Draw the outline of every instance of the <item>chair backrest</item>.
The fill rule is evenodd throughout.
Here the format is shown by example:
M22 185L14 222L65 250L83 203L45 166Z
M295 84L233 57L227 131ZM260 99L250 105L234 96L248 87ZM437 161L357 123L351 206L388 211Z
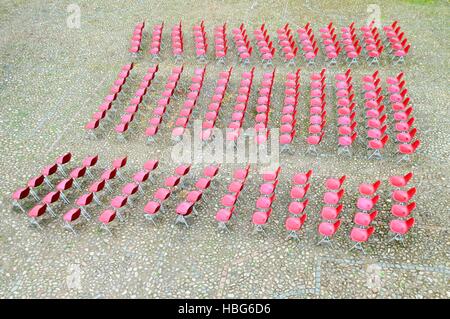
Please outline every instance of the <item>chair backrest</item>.
M334 222L333 227L334 225L335 232L338 230L341 224L341 221L340 220L336 220L338 221Z
M412 217L410 218L405 222L408 228L408 230L413 227L413 226L415 223L415 218Z
M379 195L375 195L377 196L374 196L371 200L374 206L378 201L379 199Z
M367 231L368 238L372 235L375 229L374 226L372 226L368 228Z

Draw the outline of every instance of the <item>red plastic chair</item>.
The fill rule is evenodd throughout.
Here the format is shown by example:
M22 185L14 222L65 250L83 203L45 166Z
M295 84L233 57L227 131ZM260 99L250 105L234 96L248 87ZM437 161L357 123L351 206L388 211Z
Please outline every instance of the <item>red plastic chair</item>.
M101 229L105 229L106 231L112 235L112 234L108 226L110 223L114 221L116 216L116 212L113 210L108 210L110 209L103 211L101 215L99 216L98 220L100 221L100 225Z
M323 236L321 240L316 244L319 245L322 243L324 243L332 245L331 239L335 234L339 228L341 224L341 220L337 220L337 221L333 223L325 222L321 222L319 225L318 230L319 234Z
M17 190L12 194L13 206L15 206L19 208L22 212L26 213L25 209L20 205L19 201L24 199L27 198L30 192L30 188L28 187L24 187L26 188L20 188Z
M299 230L301 229L305 222L307 218L307 214L304 214L300 216L302 217L288 217L285 222L285 227L288 232L288 234L286 239L294 238L295 240L299 240L298 233Z
M401 241L404 246L404 240L405 236L415 224L415 219L411 217L412 218L410 218L406 220L392 220L389 225L391 231L395 234L393 238L389 240L389 242L394 240Z
M353 242L355 242L354 246L351 247L350 251L354 249L361 250L365 255L365 251L363 248L362 244L368 241L375 229L372 225L371 227L367 228L354 228L351 230L350 237Z

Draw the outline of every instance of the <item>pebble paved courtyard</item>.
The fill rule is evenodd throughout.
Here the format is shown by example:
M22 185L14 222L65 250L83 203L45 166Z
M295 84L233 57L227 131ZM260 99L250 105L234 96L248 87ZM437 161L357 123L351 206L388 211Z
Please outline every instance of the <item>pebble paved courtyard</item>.
M313 67L299 61L301 80L298 123L300 130L292 147L293 154L280 154L281 174L273 213L265 234L254 234L251 221L261 177L256 168L250 172L248 185L238 205L239 215L227 232L219 232L214 217L234 169L243 165L223 164L214 187L208 192L189 228L174 225L176 205L186 196L186 190L176 190L157 224L153 226L143 218L143 207L161 181L173 171L171 132L195 67L200 65L193 56L192 26L204 18L208 33L226 21L231 29L244 21L249 32L265 22L271 33L288 22L296 29L309 21L316 29L332 21L339 27L355 22L359 27L370 18L365 1L339 1L338 5L325 1L184 1L137 1L124 5L123 1L17 1L4 1L0 6L0 145L0 298L449 298L450 260L449 243L450 183L449 52L447 37L450 8L447 1L376 1L383 24L399 20L413 46L405 64L393 66L388 58L382 59L380 66L354 65L351 72L358 85L362 76L379 69L383 79L404 71L422 144L410 163L397 164L394 143L389 144L383 160L367 160L366 145L356 142L351 158L336 156L336 126L328 125L319 157L306 154L307 110L310 74L326 65L322 55ZM44 220L42 231L31 226L26 216L11 205L11 193L46 165L67 151L71 151L77 163L88 155L99 154L99 163L92 173L99 174L117 157L128 155L129 161L124 174L128 178L147 160L157 158L161 163L153 182L127 213L126 221L112 226L112 235L102 232L95 220L81 225L75 235L63 228L61 219ZM125 141L120 141L111 127L97 139L87 139L83 127L104 97L121 66L131 61L128 51L131 32L137 22L145 19L150 26L163 20L167 25L166 45L162 50L158 83L146 98L147 107ZM143 131L166 78L175 63L170 54L169 29L182 18L186 35L184 65L186 70L180 78L180 98L174 100L157 141L146 146ZM414 172L413 184L417 187L415 217L417 222L403 244L390 241L389 226L391 201L388 177L409 171ZM349 250L352 245L349 237L360 182L382 180L375 234L365 247L366 254ZM320 239L317 233L325 178L347 174L342 225L331 246L316 246ZM286 239L285 222L292 174L314 169L309 196L308 217L299 242ZM202 116L213 92L217 74L230 66L234 68L218 127L224 128L230 115L241 73L250 68L237 65L235 53L232 49L226 66L217 65L210 55L203 91L200 96L198 119ZM296 67L284 65L279 57L273 62L277 66L269 125L279 126L284 75ZM148 67L154 64L147 53L135 59L135 76L122 94L126 97L118 104L124 109ZM73 28L67 24L71 3L80 7L80 26ZM345 63L327 68L329 78L348 69ZM193 175L198 177L205 164L193 164ZM257 84L264 70L260 62L256 62ZM67 195L72 202L83 193L75 191ZM62 214L67 208L60 203L54 210ZM195 177L189 177L187 190L195 181ZM250 101L256 101L258 92L254 90ZM146 52L149 45L147 36L143 44ZM335 115L330 113L330 123L335 123ZM94 208L93 214L99 214L103 208Z

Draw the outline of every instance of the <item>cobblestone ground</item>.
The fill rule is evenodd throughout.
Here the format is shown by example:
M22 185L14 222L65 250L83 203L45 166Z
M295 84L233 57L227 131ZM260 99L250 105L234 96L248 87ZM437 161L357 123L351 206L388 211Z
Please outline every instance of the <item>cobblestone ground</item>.
M235 165L224 165L189 229L173 225L175 207L187 191L178 190L169 201L166 212L154 227L142 217L143 206L160 183L154 183L128 212L126 222L115 224L112 236L100 231L96 221L77 225L78 236L63 229L61 218L44 220L42 232L30 226L26 217L11 205L10 194L59 155L70 150L74 155L73 167L89 154L100 153L100 161L93 173L98 175L116 157L127 153L130 161L125 174L129 179L146 159L159 158L162 162L155 181L160 181L172 171L170 132L183 99L173 102L156 143L145 145L143 133L155 101L174 62L169 56L169 28L182 17L186 32L186 70L181 79L180 98L187 89L194 66L193 45L190 32L194 23L204 18L210 37L213 27L227 21L231 29L244 21L250 32L264 20L272 34L288 20L294 29L310 20L316 30L332 21L340 27L356 21L358 27L369 18L367 3L341 0L337 7L326 1L310 1L300 4L295 1L202 1L177 3L170 1L138 1L125 5L123 1L75 1L81 11L81 28L68 28L66 20L71 13L66 10L71 1L3 1L0 7L0 105L1 171L0 252L0 298L69 298L167 297L338 298L448 298L450 269L448 223L450 198L448 161L450 157L448 90L449 51L447 37L450 13L447 1L377 1L383 23L399 20L413 46L406 64L392 67L386 57L379 68L383 79L404 70L422 145L412 163L396 165L393 143L388 146L384 161L367 161L364 144L356 143L353 159L337 158L335 148L335 116L331 109L333 92L329 91L330 118L320 157L305 156L307 118L308 80L310 73L324 65L322 56L314 68L300 64L302 71L299 128L292 155L282 154L279 159L283 168L273 213L265 235L252 234L251 216L261 178L256 170L251 171L248 187L237 207L240 214L228 233L217 232L214 216ZM133 26L144 17L150 26L164 19L166 26L159 82L145 100L142 113L125 142L118 141L110 126L98 140L86 140L82 128L103 98L121 66L129 61L128 46ZM389 176L410 171L415 174L412 184L417 187L416 225L403 245L389 242L390 198ZM375 235L366 247L366 255L348 251L351 246L349 238L359 182L383 180ZM343 225L335 238L333 247L315 246L325 177L348 175L344 200ZM285 240L284 221L289 200L290 175L309 168L314 168L307 222L299 244ZM283 96L282 85L288 68L276 57L277 72L270 125L277 128ZM220 67L210 62L195 119L202 119ZM126 86L119 108L125 108L147 67L152 64L147 54L138 58L134 79ZM235 67L218 126L224 128L229 118L242 67ZM352 69L358 93L361 76L375 70L363 63ZM347 67L341 63L328 70L328 78ZM190 187L203 166L199 163L187 183ZM250 111L245 126L252 126L254 112ZM69 208L61 204L55 209L60 215ZM68 197L72 201L82 192L73 190ZM234 66L236 58L232 47L229 64ZM263 71L258 61L256 86ZM93 207L91 212L97 217L102 208ZM145 36L143 46L148 49L149 37ZM250 105L257 99L253 92ZM117 182L115 192L121 191Z

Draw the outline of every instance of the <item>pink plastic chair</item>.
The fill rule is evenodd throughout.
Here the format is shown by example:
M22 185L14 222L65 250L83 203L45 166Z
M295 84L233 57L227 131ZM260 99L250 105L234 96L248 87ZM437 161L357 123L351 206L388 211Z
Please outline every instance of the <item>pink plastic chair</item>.
M129 205L133 205L133 197L136 196L139 188L139 185L135 183L129 183L125 185L124 185L122 189L122 195L126 196L128 201L131 204Z
M66 228L70 230L75 234L76 234L76 232L73 226L73 224L80 216L81 212L80 208L73 208L71 209L63 215L63 219L64 223L63 227Z
M389 242L394 240L401 241L404 246L404 240L405 236L415 224L415 219L411 217L412 218L410 218L406 220L392 220L389 225L390 227L391 232L392 232L396 235L391 239L389 241Z
M368 227L371 223L376 217L378 215L378 211L373 211L373 212L369 214L370 213L357 212L354 217L354 223L357 225L361 226Z
M100 225L101 229L105 229L106 231L112 235L112 234L108 226L110 223L114 221L116 216L116 212L113 210L106 210L102 212L98 219L100 221Z
M307 184L313 172L313 170L310 170L306 173L301 173L295 174L292 178L293 183L296 185L303 185Z
M361 195L371 196L375 194L381 184L381 181L378 180L372 184L368 184L364 183L359 185L359 191Z
M33 207L28 213L28 215L30 219L31 224L35 225L40 229L42 229L42 227L40 226L38 218L42 216L43 216L47 209L47 204L43 203L42 203Z
M73 179L71 178L67 178L58 183L56 187L56 190L60 191L60 193L61 199L65 202L63 203L69 204L69 201L65 194L62 192L71 188L73 184Z
M91 217L86 208L88 206L92 203L93 199L94 198L93 193L86 193L79 197L75 202L76 205L79 206L82 215L86 220L90 220Z
M410 156L414 153L419 146L420 145L420 141L418 140L416 140L410 144L400 144L398 147L398 152L403 155L399 160L398 162L407 161L411 160L410 159Z
M343 209L343 205L341 204L336 207L326 206L323 207L321 213L321 217L326 220L330 220L329 221L337 219Z
M98 161L98 155L94 155L96 156L89 156L84 159L83 159L82 163L83 167L86 167L86 175L87 173L89 177L94 178L94 177L90 171L90 168L96 165Z
M61 191L53 191L51 192L50 192L42 199L42 203L47 204L47 209L50 214L52 217L56 217L56 214L50 205L56 203L60 198Z
M375 139L369 140L368 144L368 148L374 151L372 153L368 158L369 159L373 158L371 157L376 157L377 159L381 159L382 157L381 151L385 146L389 138L389 136L388 135L384 135L381 139Z
M26 188L20 188L17 190L12 194L13 206L15 206L19 208L22 212L26 213L25 209L20 205L19 201L24 199L27 198L30 192L30 188L28 187L24 187Z
M218 228L227 230L229 232L227 225L229 221L233 215L235 208L234 206L230 208L223 208L218 211L215 216L215 218L218 223Z
M301 202L292 202L289 204L288 211L292 214L297 215L301 215L304 211L309 202L309 201L307 198L305 201Z
M77 189L81 189L81 185L78 183L77 179L79 179L85 176L87 169L86 167L82 166L74 169L70 172L69 176L73 179L73 183L74 185Z
M377 195L372 198L366 198L364 197L358 198L357 203L357 208L365 212L367 212L373 209L373 208L378 201L379 200L379 196Z
M272 212L272 208L269 209L265 211L257 211L253 213L252 217L252 221L255 227L254 230L254 232L264 232L265 234L265 231L263 227L267 222Z
M367 242L373 233L375 229L372 225L371 227L367 228L356 228L356 227L351 230L350 237L353 242L355 242L355 245L351 247L350 251L354 249L360 250L365 254L362 244L363 243Z
M391 213L395 216L401 218L403 218L408 217L411 213L416 207L416 203L414 202L412 202L407 205L398 204L394 204L391 209Z
M64 168L64 165L71 161L72 157L72 154L69 152L67 152L56 159L56 164L58 165L58 169L62 174L63 176L67 176L67 174Z
M293 238L299 241L298 232L301 229L305 222L307 218L307 214L304 214L300 217L288 217L285 222L285 227L288 232L287 239Z
M278 183L278 180L274 181L276 182L270 183L265 183L260 185L260 194L264 196L270 196L274 193Z
M294 186L291 190L290 195L292 199L303 199L304 197L307 193L310 187L310 184L306 184L304 187L300 186Z
M125 180L123 176L120 171L127 163L127 156L123 156L125 157L116 158L118 159L113 160L112 165L117 171L117 175L122 181L126 181Z
M184 224L187 227L189 227L189 225L186 220L186 217L190 215L193 211L193 203L187 202L187 201L179 204L176 209L177 219L176 217L175 224L176 224L180 222Z
M323 132L319 135L309 135L307 138L307 142L309 146L307 153L313 153L317 156L318 154L317 147L320 143L321 142L324 135L324 132Z
M44 177L43 175L39 175L35 177L30 179L27 184L27 185L29 189L30 193L37 202L41 201L35 190L37 188L43 184L44 182Z
M343 184L346 179L346 176L344 175L338 179L334 178L328 178L325 183L326 188L329 190L337 191L338 190L342 187Z
M396 201L400 203L407 203L416 193L416 188L414 187L407 191L403 190L395 190L392 195L392 198Z
M52 183L50 182L49 177L51 176L57 171L58 167L56 163L54 164L52 164L45 167L41 170L41 173L44 177L44 181L51 189L54 187Z
M117 216L118 217L120 221L124 221L124 219L122 215L122 213L128 203L128 197L126 196L116 196L111 200L110 204L116 212ZM130 205L131 206L132 206L131 202Z
M337 219L337 221L333 223L325 222L321 222L319 225L318 230L319 234L323 236L321 240L316 244L319 245L323 243L324 243L332 245L331 239L337 231L341 225L341 221Z
M155 220L156 217L161 210L162 212L162 207L160 202L156 201L148 201L144 208L144 216L147 220L151 221L154 225L156 225Z
M345 192L345 190L343 189L341 189L337 192L325 192L323 199L323 200L326 205L338 205L343 196Z

